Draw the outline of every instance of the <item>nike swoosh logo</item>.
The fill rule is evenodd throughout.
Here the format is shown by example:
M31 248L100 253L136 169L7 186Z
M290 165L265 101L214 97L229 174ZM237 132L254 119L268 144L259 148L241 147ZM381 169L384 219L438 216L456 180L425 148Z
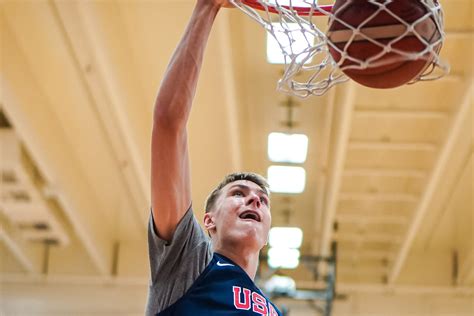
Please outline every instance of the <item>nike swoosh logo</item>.
M222 263L219 261L218 260L217 265L222 267L227 266L235 266L232 264L226 263Z

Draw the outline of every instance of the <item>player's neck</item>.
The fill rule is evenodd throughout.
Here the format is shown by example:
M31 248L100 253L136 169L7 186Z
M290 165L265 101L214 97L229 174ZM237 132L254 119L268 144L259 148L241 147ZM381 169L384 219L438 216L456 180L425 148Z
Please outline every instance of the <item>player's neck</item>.
M225 249L219 247L214 249L214 251L230 259L242 268L248 275L254 281L259 262L259 252L251 251L240 251L242 250L236 251L237 250L227 248Z

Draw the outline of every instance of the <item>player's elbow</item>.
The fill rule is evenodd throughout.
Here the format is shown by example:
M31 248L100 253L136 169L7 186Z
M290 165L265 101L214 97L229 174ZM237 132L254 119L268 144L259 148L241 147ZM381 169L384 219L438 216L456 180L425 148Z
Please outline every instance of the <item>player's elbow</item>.
M153 118L154 116L154 125L161 127L180 129L184 127L188 119L192 101L191 93L185 91L177 91L174 89L164 89L162 88L159 93L155 102Z
M174 108L166 107L162 107L156 106L154 111L153 120L153 125L155 129L178 130L182 129L185 125L187 120L187 115L178 109Z

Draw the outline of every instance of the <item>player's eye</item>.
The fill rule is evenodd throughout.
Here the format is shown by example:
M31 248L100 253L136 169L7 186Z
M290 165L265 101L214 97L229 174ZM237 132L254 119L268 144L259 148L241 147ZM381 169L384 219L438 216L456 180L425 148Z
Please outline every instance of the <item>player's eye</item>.
M261 203L266 204L264 205L268 205L268 200L265 196L261 196L260 199Z
M237 190L233 192L233 195L236 196L244 196L243 192L239 190Z

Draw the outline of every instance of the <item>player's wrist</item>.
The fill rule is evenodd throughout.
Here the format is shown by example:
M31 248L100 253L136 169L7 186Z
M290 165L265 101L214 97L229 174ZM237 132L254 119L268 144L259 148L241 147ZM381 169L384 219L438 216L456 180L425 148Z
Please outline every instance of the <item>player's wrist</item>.
M232 8L235 6L228 0L197 0L198 4L213 8L218 10L219 9L222 7L225 8Z
M208 12L214 12L216 13L221 7L222 6L213 1L205 0L198 0L196 4L196 9L200 9L205 11Z

